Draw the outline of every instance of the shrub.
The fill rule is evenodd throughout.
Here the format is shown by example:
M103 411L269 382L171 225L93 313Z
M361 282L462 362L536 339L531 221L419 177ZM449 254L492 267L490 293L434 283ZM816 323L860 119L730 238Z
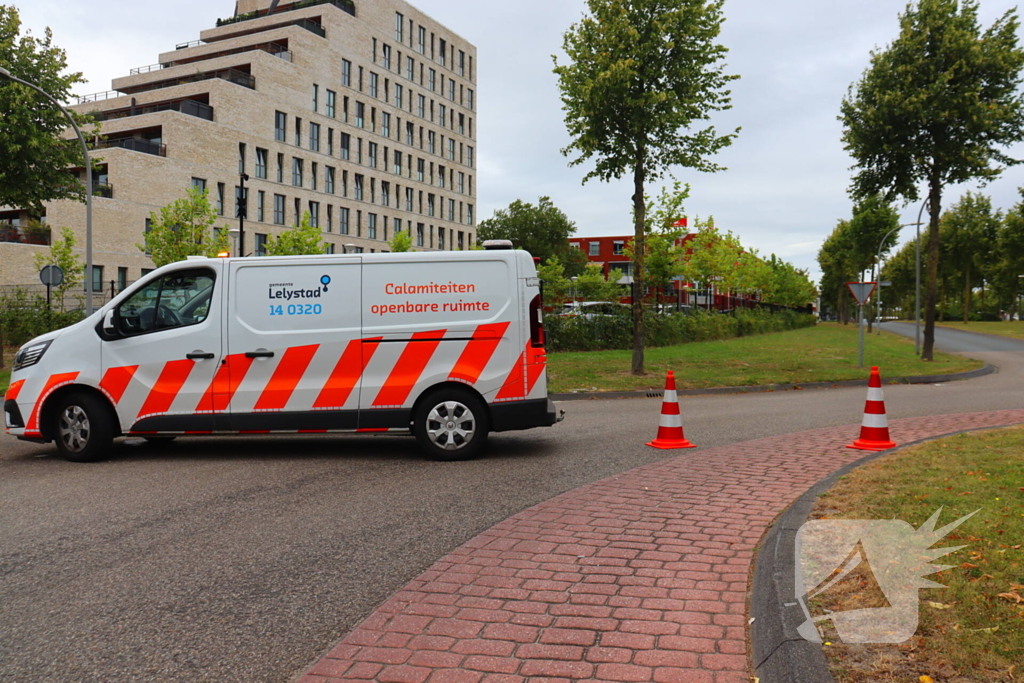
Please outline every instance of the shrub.
M83 313L81 309L68 311L54 310L48 311L45 296L32 293L22 288L15 288L0 298L0 339L7 345L20 345L41 334L70 325L82 319Z
M790 310L773 313L760 310L739 310L725 314L698 309L690 312L661 315L649 312L645 322L645 344L649 347L670 346L692 342L718 340L795 329L815 325L815 318L811 315ZM590 318L549 316L545 318L546 346L549 351L588 351L618 349L627 350L632 347L632 329L631 318L628 312L622 315L598 316Z

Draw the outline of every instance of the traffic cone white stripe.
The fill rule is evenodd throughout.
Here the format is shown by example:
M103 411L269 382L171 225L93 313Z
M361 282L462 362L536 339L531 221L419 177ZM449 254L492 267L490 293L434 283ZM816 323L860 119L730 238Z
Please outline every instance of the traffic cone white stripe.
M663 397L663 403L678 402L677 390L665 390Z
M659 427L668 428L682 428L682 424L681 415L675 414L676 415L668 414L662 414L659 423Z
M863 427L878 428L886 428L888 427L886 414L873 414L865 413L863 418L862 425Z
M870 387L868 390L867 401L884 402L883 389L879 388Z

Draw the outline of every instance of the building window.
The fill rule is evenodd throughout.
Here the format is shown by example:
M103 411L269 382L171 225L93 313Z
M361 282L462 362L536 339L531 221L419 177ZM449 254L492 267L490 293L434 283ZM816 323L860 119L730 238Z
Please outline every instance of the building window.
M456 146L455 148L456 142L453 138L449 138L448 143L448 156L450 160L455 161L456 157L455 152Z
M355 125L360 128L364 128L365 105L360 102L356 102L356 115Z
M398 150L394 150L393 155L393 172L397 175L401 175L402 169L402 152Z
M217 186L216 209L218 214L224 216L224 203L225 183L218 183Z
M455 220L455 199L448 199L448 214L447 218L450 222Z
M320 124L310 122L309 137L309 147L311 151L320 152Z
M623 255L624 251L624 241L613 241L613 255L620 256L618 255Z
M256 256L265 256L266 254L267 235L262 233L255 233L255 250L254 252Z
M354 174L354 198L361 201L363 198L364 176L360 174Z
M285 201L286 199L284 195L276 194L274 196L274 223L282 226L285 222Z
M457 190L460 194L465 192L465 186L464 184L465 180L465 176L464 172L459 172L457 177L458 179L457 186Z
M471 168L474 166L474 150L473 146L466 145L466 165Z
M325 193L335 194L335 168L330 166L325 166Z
M310 226L319 228L320 224L319 222L320 208L319 202L311 201L309 203Z
M342 110L343 108L342 115L343 121L348 124L349 120L349 99L346 95L343 98Z
M381 133L384 137L389 138L390 136L390 125L391 117L390 113L382 112L381 119Z
M265 179L267 178L267 160L268 150L256 147L256 161L255 172L256 178Z
M414 80L415 66L415 60L411 57L407 57L406 62L406 78L409 80Z
M333 91L328 89L326 92L325 115L329 117L334 118L336 114L336 93Z
M474 107L474 91L471 89L467 89L467 108L473 111Z
M275 140L285 142L287 121L287 116L284 112L277 111L275 114Z
M457 130L460 135L465 135L465 116L461 111L458 115L458 126Z
M332 232L333 228L333 205L327 203L326 208L326 232Z
M350 210L345 207L339 207L339 230L340 234L347 235L350 233L349 220L350 222Z
M417 115L421 118L425 118L425 104L426 100L425 96L421 94L417 96Z
M367 216L368 218L367 237L370 239L377 239L377 214L370 213Z
M439 123L442 127L446 127L447 115L447 107L443 104L439 104Z
M299 227L301 224L302 219L301 200L297 196L294 200L294 226Z
M453 79L449 79L448 86L448 99L454 102L456 98L455 97L455 83Z
M319 88L318 84L313 84L312 89L312 109L314 112L318 112L319 100Z
M406 122L406 144L410 146L414 146L414 135L415 127L412 122Z
M329 156L333 156L334 150L334 129L328 127L327 138L327 153Z
M342 77L341 81L343 85L347 87L351 87L351 79L352 63L348 60L342 59Z
M428 87L432 92L436 91L436 72L434 68L430 68L428 72Z
M318 163L312 161L311 166L311 171L310 175L311 181L311 189L315 191L318 189Z
M390 206L390 182L386 181L381 181L381 204L385 206Z
M350 158L351 136L347 133L341 133L341 158L344 160L349 160Z
M425 243L424 238L424 229L425 227L423 223L417 223L416 242L416 246L423 247Z
M396 12L395 21L395 39L400 43L404 43L404 16L400 13Z
M303 183L303 160L293 157L292 182L293 186L302 187Z
M432 130L428 132L428 151L432 154L436 154L436 133Z
M407 187L405 190L406 200L406 205L405 210L410 212L413 211L413 201L414 193L412 188Z
M341 183L342 193L342 197L348 197L348 171L343 170L341 175L342 179Z
M103 266L93 265L92 276L92 292L103 292Z
M370 96L374 98L378 98L379 86L378 73L370 72L369 92Z
M335 254L335 245L332 243L327 243L325 246L325 253L328 254Z
M400 109L403 108L403 86L396 83L394 93L394 106Z
M467 224L472 225L474 224L474 219L473 215L474 211L474 204L467 204Z
M240 175L246 173L246 144L240 142L238 146L238 172Z
M458 62L457 69L458 75L463 76L465 75L465 52L459 49L458 54Z
M206 179L194 177L191 180L191 187L197 190L201 193L205 193L207 188L207 183Z
M424 181L425 161L421 158L417 158L417 179L420 183Z
M294 146L301 146L301 139L302 119L299 117L295 117L294 138Z
M432 194L428 194L428 216L433 217L435 216L435 195L431 193Z
M439 165L438 168L438 186L443 189L447 188L446 187L446 167Z
M418 29L418 40L417 49L420 54L425 54L426 36L426 31L425 27L421 26Z
M283 182L284 166L284 154L278 152L277 157L277 161L276 180L279 184Z
M596 256L600 255L600 242L589 242L589 256Z
M127 285L127 267L118 267L117 272L117 292L123 291Z
M392 54L390 45L384 44L382 47L382 62L385 69L391 70L392 61L391 58Z
M376 169L378 164L377 157L378 159L378 147L377 143L373 142L368 142L368 154L369 166Z
M261 190L257 194L257 211L256 220L259 222L264 222L265 220L264 208L265 200L265 192Z

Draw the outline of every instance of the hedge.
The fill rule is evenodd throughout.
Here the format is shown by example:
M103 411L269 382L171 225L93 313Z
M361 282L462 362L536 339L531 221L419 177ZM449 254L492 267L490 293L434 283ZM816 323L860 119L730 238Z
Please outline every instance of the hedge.
M791 311L772 312L741 309L726 314L698 309L691 312L662 315L651 313L645 320L645 347L671 346L691 342L717 340L796 329L815 325L816 320L813 315ZM588 317L545 316L546 350L551 351L591 351L616 349L627 350L632 348L632 320L628 312L622 315Z

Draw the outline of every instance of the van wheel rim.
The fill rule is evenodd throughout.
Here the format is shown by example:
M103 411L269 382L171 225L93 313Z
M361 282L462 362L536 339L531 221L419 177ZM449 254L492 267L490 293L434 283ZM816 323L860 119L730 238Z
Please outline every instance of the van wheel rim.
M82 451L87 447L91 431L88 416L82 408L76 405L67 407L62 414L59 425L59 435L62 443L70 452L77 453Z
M427 417L427 433L431 442L442 450L453 451L466 447L472 440L476 430L476 420L471 410L465 405L457 401L447 401L434 406Z

